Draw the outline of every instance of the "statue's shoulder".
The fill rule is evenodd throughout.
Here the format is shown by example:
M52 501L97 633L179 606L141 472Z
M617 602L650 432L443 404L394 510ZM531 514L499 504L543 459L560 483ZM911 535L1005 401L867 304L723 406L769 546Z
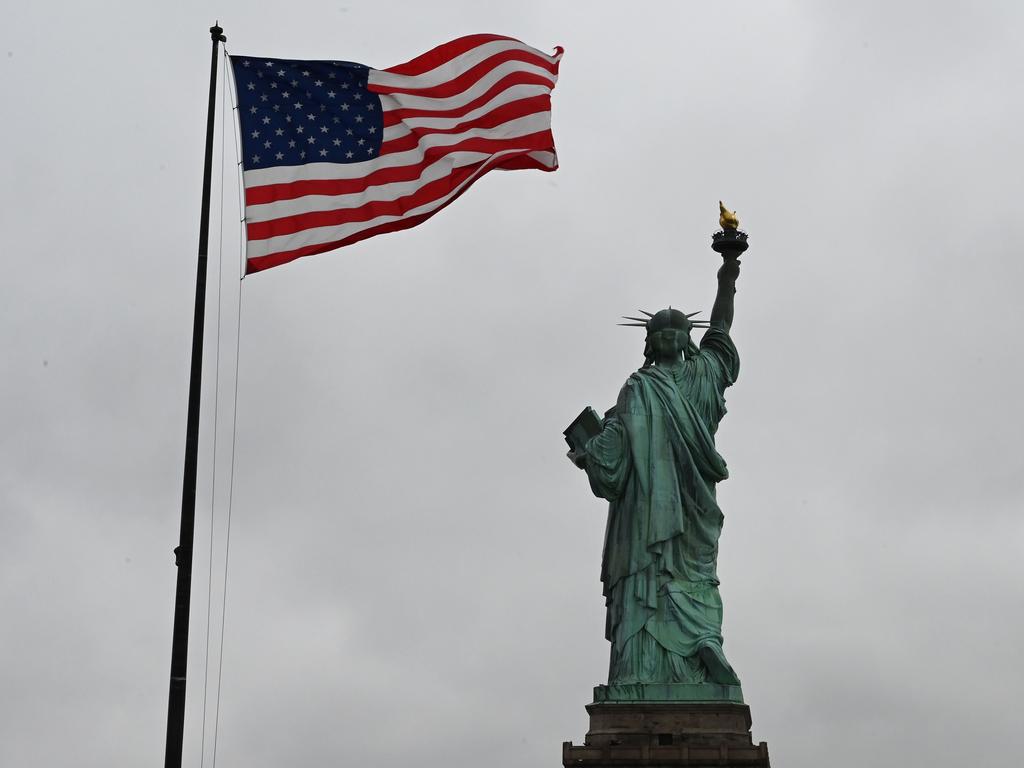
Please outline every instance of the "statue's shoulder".
M645 413L644 403L650 398L650 390L655 381L662 377L664 373L655 366L650 366L636 371L629 376L620 390L617 406L620 413Z
M720 369L729 382L725 386L731 385L738 378L740 363L738 351L729 333L721 329L712 327L703 336L700 343L700 355L710 361L714 360L713 367Z
M660 373L655 366L650 366L639 369L631 374L624 384L624 388L642 386L651 381Z
M643 388L643 379L641 375L641 371L636 371L628 377L620 389L616 405L616 410L620 413L628 413L636 411L636 403L640 396L640 392Z

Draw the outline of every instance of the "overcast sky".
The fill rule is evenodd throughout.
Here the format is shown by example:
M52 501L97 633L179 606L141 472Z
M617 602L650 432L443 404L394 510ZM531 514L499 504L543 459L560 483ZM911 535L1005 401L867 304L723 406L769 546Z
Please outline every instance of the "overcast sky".
M737 210L751 242L740 277L734 331L743 366L717 440L732 475L718 490L726 521L720 556L726 648L753 714L753 732L779 766L1004 766L1018 763L1024 632L1024 417L1020 331L1024 6L1017 2L482 3L478 0L309 2L6 2L0 32L0 175L2 422L0 433L0 765L89 768L162 766L205 119L211 24L219 18L232 53L396 65L463 33L495 32L566 52L553 102L560 171L493 173L426 224L258 274L243 281L240 344L236 349L239 242L235 150L228 132L223 210L215 187L185 764L200 765L208 581L213 517L213 662L219 629L237 351L239 358L235 468L217 761L224 768L299 766L559 766L562 741L583 741L592 686L606 681L607 657L599 567L606 508L566 459L561 431L586 404L603 411L642 358L642 333L614 325L620 315L667 307L710 310L719 258L709 247L720 197ZM205 765L211 764L214 697L210 684Z

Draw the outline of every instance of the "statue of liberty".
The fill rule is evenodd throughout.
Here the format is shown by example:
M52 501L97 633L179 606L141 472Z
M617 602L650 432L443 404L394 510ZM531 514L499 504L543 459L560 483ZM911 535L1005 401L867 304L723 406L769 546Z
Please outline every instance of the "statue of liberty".
M725 257L718 274L718 294L707 322L672 308L631 320L646 330L644 366L628 377L615 405L600 422L595 418L586 438L576 442L568 457L586 472L594 494L610 502L601 574L607 607L606 636L611 643L608 686L599 688L606 700L723 700L743 702L738 678L723 653L722 608L716 566L723 515L716 501L716 484L728 477L726 464L715 447L714 434L726 411L723 393L738 377L739 357L729 333L733 322L735 283L741 266L737 257L746 247L746 234L736 231L737 220L722 206L723 231L716 234L714 248ZM705 329L698 346L690 336L695 328Z

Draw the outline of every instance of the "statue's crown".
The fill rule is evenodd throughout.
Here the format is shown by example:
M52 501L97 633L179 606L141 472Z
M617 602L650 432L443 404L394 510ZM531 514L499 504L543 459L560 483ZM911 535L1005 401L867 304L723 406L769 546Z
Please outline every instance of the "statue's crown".
M668 329L684 330L688 332L695 327L709 327L708 321L690 320L701 311L686 314L670 307L653 314L644 310L637 310L647 318L623 316L623 319L634 321L627 323L619 323L622 326L644 327L648 335L655 332Z

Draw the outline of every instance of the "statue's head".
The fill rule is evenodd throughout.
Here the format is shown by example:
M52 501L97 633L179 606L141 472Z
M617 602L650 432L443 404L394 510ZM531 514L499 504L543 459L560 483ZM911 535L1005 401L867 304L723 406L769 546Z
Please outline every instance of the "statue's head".
M646 331L645 350L645 366L655 363L665 364L677 361L682 356L688 358L698 351L690 336L692 329L696 327L707 327L708 322L691 320L698 312L687 314L670 307L654 314L641 310L648 319L626 317L639 322L624 324L644 327Z
M653 357L657 362L676 360L686 349L690 343L690 333L693 327L688 317L679 310L669 308L656 313L647 323L647 331L645 357Z

